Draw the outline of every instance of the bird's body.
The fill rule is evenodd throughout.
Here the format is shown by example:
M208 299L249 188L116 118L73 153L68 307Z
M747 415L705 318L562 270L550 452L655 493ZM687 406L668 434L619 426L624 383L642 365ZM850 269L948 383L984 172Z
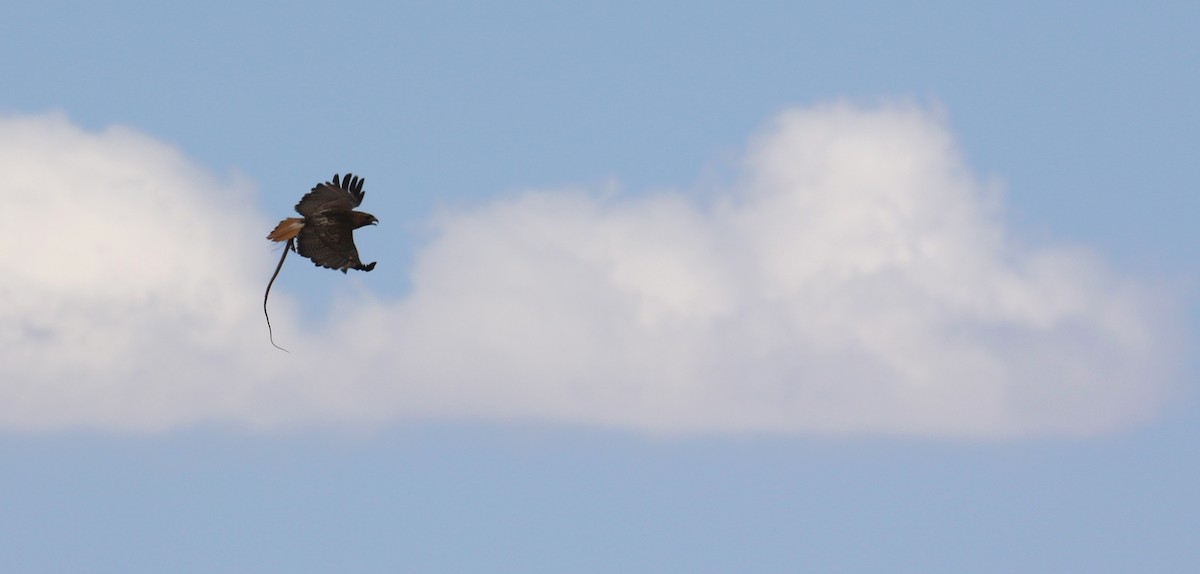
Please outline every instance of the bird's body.
M365 180L348 173L343 180L335 173L332 182L318 183L294 208L303 217L283 219L266 237L273 242L287 242L277 267L268 284L264 298L264 312L270 333L270 325L267 305L270 289L280 270L289 250L293 250L312 261L315 265L347 272L350 268L370 272L377 263L362 264L353 239L353 230L379 222L376 217L368 213L352 210L362 202L365 193L362 189Z
M371 214L352 210L361 203L365 194L362 190L364 180L349 174L342 180L336 173L332 181L316 185L295 207L301 218L289 218L282 220L267 237L271 241L279 242L296 240L288 245L301 255L313 261L315 265L347 272L351 268L370 272L375 266L374 262L364 265L360 260L353 238L353 230L368 225L377 224L377 218Z

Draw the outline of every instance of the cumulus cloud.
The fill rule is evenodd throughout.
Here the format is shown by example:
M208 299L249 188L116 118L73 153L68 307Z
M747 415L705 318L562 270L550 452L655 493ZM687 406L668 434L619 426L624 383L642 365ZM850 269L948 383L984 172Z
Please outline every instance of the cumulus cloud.
M98 134L87 133L59 115L0 119L0 167L6 178L0 189L0 263L5 269L0 282L0 424L12 428L52 428L70 425L160 426L209 418L223 403L236 402L237 385L221 383L232 378L252 378L259 367L243 349L252 343L248 320L255 310L250 294L260 272L245 255L249 237L266 223L251 210L246 186L220 183L168 146L127 129L113 128Z
M339 302L324 325L288 334L289 356L267 346L259 303L270 254L261 236L271 222L254 212L248 183L219 181L163 143L121 128L88 134L60 116L0 119L0 165L9 176L0 217L5 273L0 279L0 426L17 429L87 426L114 429L160 429L213 420L257 426L384 423L405 419L540 420L665 432L894 433L953 436L1093 433L1150 417L1169 393L1177 327L1158 305L1161 292L1108 268L1098 256L1076 247L1023 245L1006 234L998 191L975 180L939 117L915 106L864 109L835 104L785 112L750 142L741 179L712 199L675 191L633 195L584 189L533 190L436 216L432 241L417 252L410 295L392 301L363 293ZM283 291L273 310L277 324L297 321Z

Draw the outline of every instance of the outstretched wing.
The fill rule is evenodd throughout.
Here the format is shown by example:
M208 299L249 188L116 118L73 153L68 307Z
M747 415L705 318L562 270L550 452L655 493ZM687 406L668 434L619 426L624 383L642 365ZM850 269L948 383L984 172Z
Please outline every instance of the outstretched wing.
M307 194L302 198L294 209L306 219L323 212L340 211L347 212L360 205L365 194L362 188L365 180L347 172L345 179L340 179L336 173L332 182L319 183Z
M297 238L296 248L299 254L313 261L315 265L344 271L351 268L364 269L353 240L353 221L349 211L324 211L306 217L306 221Z

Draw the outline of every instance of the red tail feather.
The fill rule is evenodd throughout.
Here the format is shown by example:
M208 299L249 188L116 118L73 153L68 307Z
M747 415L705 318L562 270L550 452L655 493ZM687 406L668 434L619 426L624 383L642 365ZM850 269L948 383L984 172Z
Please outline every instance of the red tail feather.
M287 218L280 222L275 228L266 238L272 241L280 242L289 240L295 238L299 233L304 224L303 218Z

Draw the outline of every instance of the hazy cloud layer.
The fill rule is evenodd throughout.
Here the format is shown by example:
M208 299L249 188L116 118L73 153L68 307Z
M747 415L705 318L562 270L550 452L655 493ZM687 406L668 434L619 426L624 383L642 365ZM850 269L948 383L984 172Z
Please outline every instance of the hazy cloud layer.
M832 105L785 112L751 141L742 178L713 200L676 192L631 196L584 190L531 191L436 217L436 237L417 253L411 296L396 301L363 295L337 302L335 318L309 332L287 329L288 356L269 347L261 315L261 291L274 255L262 237L273 221L254 210L251 185L216 179L163 143L121 128L86 133L59 115L0 119L0 167L5 175L0 235L0 428L45 429L79 426L136 431L218 420L253 426L380 423L415 418L546 420L670 432L867 432L967 436L1098 432L1149 417L1170 391L1175 325L1155 306L1162 294L1112 270L1094 255L1075 248L1024 246L1006 236L997 190L981 185L963 164L940 119L919 108ZM272 304L277 326L298 323L284 286Z

